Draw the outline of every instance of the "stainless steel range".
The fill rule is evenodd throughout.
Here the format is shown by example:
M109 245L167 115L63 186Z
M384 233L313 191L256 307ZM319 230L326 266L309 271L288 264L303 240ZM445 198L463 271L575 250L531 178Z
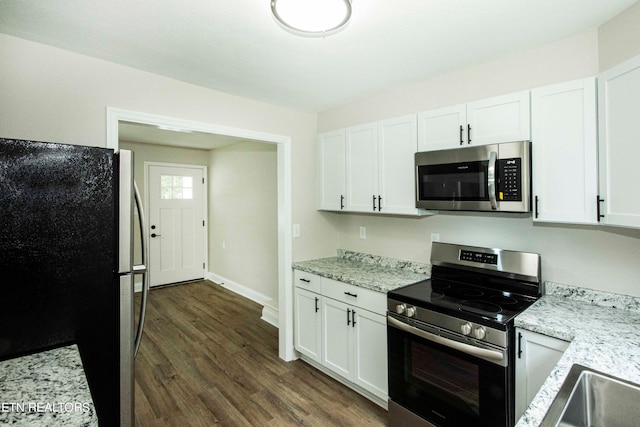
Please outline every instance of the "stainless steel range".
M540 269L541 262L538 254L457 245L433 242L431 256L432 278L388 292L389 426L451 426L510 427L514 425L514 361L515 353L514 318L539 298L543 293Z

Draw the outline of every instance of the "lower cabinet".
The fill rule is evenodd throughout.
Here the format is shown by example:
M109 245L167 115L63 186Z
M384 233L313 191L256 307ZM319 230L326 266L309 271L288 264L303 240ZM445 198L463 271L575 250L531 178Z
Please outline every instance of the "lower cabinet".
M300 288L296 288L294 293L295 303L295 336L294 340L296 349L301 353L313 360L317 362L321 362L321 345L322 341L321 330L322 330L321 313L322 296L316 293Z
M515 386L516 390L515 409L516 421L521 417L569 345L569 342L522 329L516 329L516 343Z
M381 307L386 307L386 294L377 292L328 279L317 277L315 281L322 280L318 293L296 286L295 291L295 348L309 360L316 362L329 372L345 380L345 383L355 385L356 390L360 389L379 399L379 404L386 403L388 395L386 314Z

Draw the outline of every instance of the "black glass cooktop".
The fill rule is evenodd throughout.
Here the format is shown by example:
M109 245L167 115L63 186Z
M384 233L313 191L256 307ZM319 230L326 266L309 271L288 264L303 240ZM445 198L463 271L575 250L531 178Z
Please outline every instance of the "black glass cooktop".
M470 319L478 316L491 322L505 324L536 301L536 297L522 295L511 292L485 287L476 284L462 283L454 281L433 278L388 292L388 298L416 306L456 316Z

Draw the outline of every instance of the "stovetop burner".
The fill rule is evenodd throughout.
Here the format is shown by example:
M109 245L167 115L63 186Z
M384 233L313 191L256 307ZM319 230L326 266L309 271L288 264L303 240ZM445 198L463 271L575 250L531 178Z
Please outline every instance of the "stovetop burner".
M486 316L493 317L503 311L501 307L495 304L483 301L477 300L466 300L459 303L461 304L460 311L467 311L478 314Z

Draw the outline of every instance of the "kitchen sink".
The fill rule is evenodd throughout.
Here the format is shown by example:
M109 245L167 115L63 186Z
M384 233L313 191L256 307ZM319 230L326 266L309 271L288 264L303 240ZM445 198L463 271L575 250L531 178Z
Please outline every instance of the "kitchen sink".
M640 422L640 386L591 369L574 363L542 423L540 427L619 427L638 426Z

